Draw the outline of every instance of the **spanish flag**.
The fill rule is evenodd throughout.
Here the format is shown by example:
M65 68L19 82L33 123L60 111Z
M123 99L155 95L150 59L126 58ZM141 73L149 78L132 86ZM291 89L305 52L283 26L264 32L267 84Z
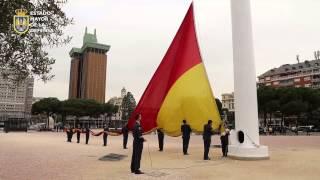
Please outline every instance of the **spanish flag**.
M132 129L137 114L142 114L141 125L144 133L150 132L157 128L162 128L165 134L172 136L177 136L181 135L181 123L185 119L194 132L202 132L204 124L209 120L213 120L213 128L217 129L221 123L220 116L216 104L201 57L196 35L196 32L194 23L193 4L191 4L187 13L179 29L168 50L144 92L135 110L130 117L128 124L130 129Z

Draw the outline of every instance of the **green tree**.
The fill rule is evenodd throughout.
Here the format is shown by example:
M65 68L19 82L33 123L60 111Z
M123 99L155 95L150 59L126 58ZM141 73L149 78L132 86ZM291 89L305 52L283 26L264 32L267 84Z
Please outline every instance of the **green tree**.
M303 113L307 111L308 107L308 103L304 102L300 100L294 100L287 103L282 106L281 111L286 115L292 115L296 116L296 120L295 124L297 128L298 124L298 123L302 114Z
M268 113L271 121L272 115L280 115L282 119L281 120L281 126L286 122L284 120L289 118L284 118L291 116L296 117L295 125L301 124L302 125L310 125L311 121L313 124L317 124L318 115L318 111L320 107L320 91L315 89L307 88L296 88L292 87L282 88L259 87L258 92L258 101L259 115L263 114L264 119L266 125L266 120Z
M266 110L269 114L269 124L273 123L272 122L272 118L273 114L279 111L280 109L280 102L279 100L275 100L273 99L271 100L267 102L266 101L265 108Z
M130 92L128 92L124 97L122 103L122 120L128 120L130 118L131 114L134 110L136 107L136 102L132 93Z
M41 99L41 100L37 102L32 105L32 114L38 114L45 113L47 117L46 127L48 128L49 126L49 117L56 113L60 112L61 104L61 102L56 98L55 98L49 97L51 98L47 98Z
M47 47L61 46L70 42L71 38L70 36L65 36L63 30L69 25L73 23L72 19L67 17L61 8L62 4L54 0L2 0L0 3L0 40L1 44L0 49L0 65L1 75L5 78L11 80L14 82L19 82L31 75L39 77L44 81L50 80L53 76L50 72L52 68L51 66L55 63L55 59L49 56L45 49ZM19 35L13 31L13 17L16 15L15 10L20 8L26 9L28 12L33 11L52 12L52 14L47 16L49 21L42 21L41 23L45 31L33 32L29 32Z
M62 112L67 115L70 115L78 117L76 118L83 116L90 116L95 117L99 115L103 112L103 108L101 104L94 100L88 99L69 99L62 102L62 107L61 112Z
M298 90L301 95L302 95L302 99L303 101L308 103L308 107L306 111L306 118L301 123L305 125L310 125L309 123L314 121L315 116L315 112L320 108L320 91L315 89L305 88L299 88Z
M258 105L258 109L259 113L263 115L264 123L265 127L267 124L267 116L270 110L268 107L271 104L267 104L272 100L275 99L276 95L276 90L270 87L264 86L260 87L259 87L257 91Z

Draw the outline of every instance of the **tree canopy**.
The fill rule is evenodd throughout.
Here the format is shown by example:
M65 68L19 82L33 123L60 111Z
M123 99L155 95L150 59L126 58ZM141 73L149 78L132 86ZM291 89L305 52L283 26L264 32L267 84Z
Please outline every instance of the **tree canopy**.
M299 123L305 125L309 125L311 124L306 124L311 122L316 125L320 126L320 120L318 115L320 111L320 90L308 88L277 88L267 87L263 86L258 88L258 107L260 115L262 115L264 119L264 125L267 125L267 115L271 119L273 115L283 116L282 118L291 116L295 116L297 120L296 125ZM309 122L303 121L308 120Z
M128 120L130 117L132 113L136 107L136 102L134 97L132 93L130 92L129 92L124 96L121 107L122 109L122 120Z
M76 116L77 118L83 116L97 117L106 113L108 116L112 116L114 114L118 111L118 106L113 105L108 103L102 104L94 100L90 99L70 99L62 101L60 101L56 98L45 98L33 104L32 109L32 114L46 114L48 117L54 114L59 114L63 116Z

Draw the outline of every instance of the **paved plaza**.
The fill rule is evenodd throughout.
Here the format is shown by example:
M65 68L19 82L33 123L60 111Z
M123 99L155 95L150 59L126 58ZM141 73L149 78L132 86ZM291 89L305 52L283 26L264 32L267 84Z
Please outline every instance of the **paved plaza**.
M285 180L294 179L319 180L320 176L320 136L261 136L261 140L262 144L268 145L270 149L270 160L256 161L243 161L221 158L221 149L214 147L210 150L211 161L203 161L203 146L201 136L192 136L189 149L190 156L182 156L182 143L181 137L165 137L165 143L164 152L158 152L157 136L153 134L145 136L147 140L144 146L141 168L146 174L142 175L135 175L130 173L130 164L132 149L132 139L130 135L128 149L122 149L122 136L108 136L108 147L102 147L102 137L90 137L89 145L84 145L84 135L82 135L80 144L75 143L76 139L74 135L72 143L67 143L65 133L41 132L12 132L10 133L0 133L0 180L22 180L26 179L35 180L60 179L91 179L96 180L123 179L166 179L170 180L179 179L183 180L194 179L214 179L218 180L231 179L243 180L268 179L278 179ZM113 159L105 159L106 155L113 156L123 155L121 160ZM216 144L220 143L218 137L213 137L213 143Z

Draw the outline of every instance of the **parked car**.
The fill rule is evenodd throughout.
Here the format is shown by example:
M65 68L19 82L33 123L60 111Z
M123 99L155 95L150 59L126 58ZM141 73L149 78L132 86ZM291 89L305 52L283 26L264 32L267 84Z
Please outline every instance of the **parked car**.
M46 123L36 123L38 124L30 125L28 129L30 130L34 130L39 131L44 130L46 126Z

